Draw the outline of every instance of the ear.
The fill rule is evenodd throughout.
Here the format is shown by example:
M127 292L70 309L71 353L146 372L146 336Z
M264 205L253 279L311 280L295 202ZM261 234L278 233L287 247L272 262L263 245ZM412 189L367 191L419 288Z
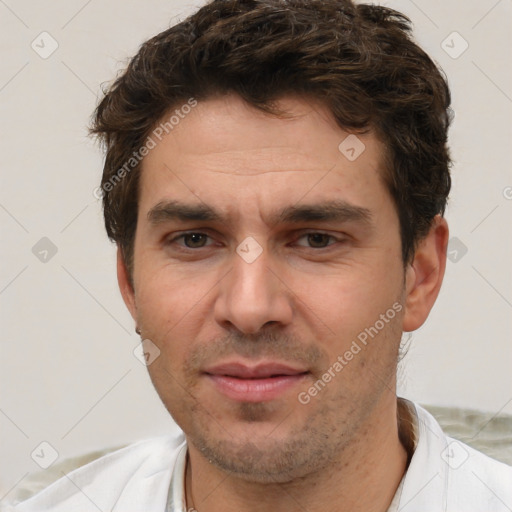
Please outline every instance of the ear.
M124 258L121 248L118 246L117 253L117 276L119 288L124 301L133 319L137 322L135 299L135 295L128 270Z
M429 232L425 238L421 240L415 252L414 259L408 266L406 270L406 287L405 310L403 321L403 330L407 332L416 330L425 322L437 298L444 276L446 265L446 260L449 231L446 219L436 214Z

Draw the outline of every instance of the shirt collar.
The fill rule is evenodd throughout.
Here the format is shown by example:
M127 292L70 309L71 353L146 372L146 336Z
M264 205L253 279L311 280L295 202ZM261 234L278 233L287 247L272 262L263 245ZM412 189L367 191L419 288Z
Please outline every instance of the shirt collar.
M185 495L185 479L187 455L187 444L185 443L179 451L175 462L172 474L166 508L166 512L187 512L187 509Z
M443 463L441 455L447 444L448 439L437 422L429 413L419 406L407 400L398 399L403 416L410 415L409 437L414 447L414 451L403 479L403 485L397 498L400 512L422 512L426 510L438 512L445 511L447 506L448 476L447 465Z

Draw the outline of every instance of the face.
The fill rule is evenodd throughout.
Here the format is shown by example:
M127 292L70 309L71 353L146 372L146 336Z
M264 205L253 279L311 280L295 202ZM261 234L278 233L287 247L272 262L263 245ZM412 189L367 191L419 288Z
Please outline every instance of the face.
M361 146L343 153L338 147L349 134L338 127L324 106L296 98L281 99L280 106L293 115L285 119L269 116L251 108L234 95L199 103L144 159L141 177L139 211L134 250L133 290L129 285L121 261L120 280L123 294L143 337L156 345L161 353L149 367L150 376L165 406L185 433L191 448L219 467L255 481L286 480L326 466L354 447L386 408L395 400L394 388L397 353L402 332L406 290L397 213L382 179L383 146L372 133L357 136L363 150L355 160Z

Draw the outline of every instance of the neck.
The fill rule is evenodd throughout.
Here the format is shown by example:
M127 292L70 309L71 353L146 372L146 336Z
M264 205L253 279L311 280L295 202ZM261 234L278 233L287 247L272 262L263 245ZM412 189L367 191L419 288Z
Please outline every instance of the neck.
M345 449L328 468L286 483L265 484L247 481L232 474L228 474L209 463L193 446L189 445L189 457L186 476L186 488L187 510L196 510L200 512L261 512L271 510L278 512L317 512L331 510L342 512L385 512L389 506L406 469L407 453L399 439L396 404L396 398L392 404L387 403L384 410L379 410Z

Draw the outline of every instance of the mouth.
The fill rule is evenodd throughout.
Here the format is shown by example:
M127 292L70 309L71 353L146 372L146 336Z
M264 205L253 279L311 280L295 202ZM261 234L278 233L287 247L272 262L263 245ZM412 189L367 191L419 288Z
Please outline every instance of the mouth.
M235 401L254 402L260 402L269 401L277 398L301 382L309 373L307 369L293 367L288 365L276 362L268 362L252 366L239 362L234 362L219 365L206 369L204 374L210 381L218 392Z

